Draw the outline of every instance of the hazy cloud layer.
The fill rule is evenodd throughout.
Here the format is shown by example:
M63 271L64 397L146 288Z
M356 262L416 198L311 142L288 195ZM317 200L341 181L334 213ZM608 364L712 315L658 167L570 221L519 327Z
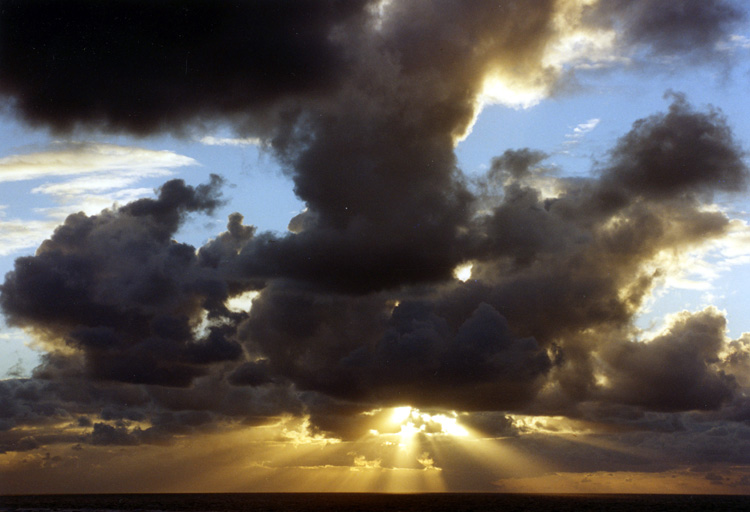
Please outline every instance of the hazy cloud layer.
M19 435L16 426L73 422L80 443L103 446L165 443L175 434L211 432L232 423L259 424L283 414L310 415L310 432L352 439L368 432L360 413L394 405L468 412L464 424L489 436L513 436L523 431L508 414L560 415L620 432L686 428L690 433L665 449L670 457L708 435L701 429L725 423L732 434L717 442L722 450L747 434L748 343L746 337L727 342L724 317L715 309L680 314L666 331L645 344L634 326L634 317L653 289L675 270L680 254L725 238L731 229L729 216L709 206L714 194L744 191L749 176L743 152L719 109L695 109L681 93L667 93L667 111L634 122L587 178L555 177L544 169L545 154L530 148L499 149L486 175L471 181L458 169L454 148L478 115L489 75L523 88L556 90L566 70L546 64L547 50L566 35L555 14L576 2L541 0L533 2L392 2L379 11L375 2L109 2L2 2L0 12L0 90L20 119L56 131L94 129L143 135L165 131L186 135L223 120L233 124L240 142L259 137L284 166L307 210L291 220L289 234L260 233L238 213L230 216L226 231L199 249L171 239L189 213L211 213L220 203L220 177L194 188L176 179L163 184L156 199L141 199L96 215L72 214L32 256L19 258L0 289L0 303L9 323L33 333L49 352L32 379L3 381L0 408L4 450L32 450L45 442ZM579 10L578 27L623 27L620 44L635 51L644 43L654 55L710 55L738 15L728 2L610 2ZM642 458L597 459L599 453L559 444L555 449L570 470L598 470L594 460L604 460L622 469L640 466ZM229 298L259 290L249 312L228 309ZM471 277L462 283L452 275L459 264L472 264ZM643 442L632 432L618 439L626 446Z

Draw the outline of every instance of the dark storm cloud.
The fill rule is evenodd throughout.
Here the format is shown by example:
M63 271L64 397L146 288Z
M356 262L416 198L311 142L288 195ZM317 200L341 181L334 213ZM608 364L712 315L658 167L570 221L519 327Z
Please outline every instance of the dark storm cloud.
M648 343L626 342L605 347L604 359L613 368L610 374L612 400L639 406L652 411L673 411L717 409L732 397L738 385L734 377L723 372L718 365L720 361L719 353L723 350L726 325L724 317L714 310L707 310L690 316L685 316L673 324L668 332L657 337Z
M70 216L38 250L36 255L18 259L0 291L0 302L10 325L41 330L52 343L63 342L83 355L86 372L96 379L182 386L188 385L194 377L205 373L206 364L238 359L242 353L240 346L231 339L233 330L230 324L211 325L205 334L195 334L201 320L199 312L206 310L209 317L233 317L224 305L228 293L226 283L213 270L200 267L193 247L175 242L171 238L187 214L198 211L211 212L220 202L218 197L221 180L215 176L210 183L193 188L178 180L168 182L161 188L157 199L141 199L120 208L89 217L81 213Z
M176 436L199 435L216 432L234 425L262 425L274 421L282 414L302 414L305 406L289 386L239 387L226 383L221 374L196 380L190 388L177 388L160 385L140 385L95 381L79 373L72 375L69 368L65 374L49 375L49 364L39 367L32 379L11 379L0 382L0 447L4 451L34 450L29 440L20 442L32 433L39 447L62 443L135 445L140 444L167 444Z
M728 353L724 361L725 371L734 375L742 387L750 387L750 334L744 333L740 338L729 343L728 348Z
M33 379L9 379L0 382L0 431L7 431L16 426L21 419L24 424L42 424L66 418L69 414L60 406L58 402L48 395L50 385Z
M750 460L748 453L750 446L750 428L740 423L701 422L689 417L684 417L685 426L679 431L638 429L633 428L607 435L605 443L594 443L581 442L573 436L555 437L538 433L508 438L503 441L518 450L529 455L544 453L545 463L559 471L585 472L604 471L630 471L655 473L680 467L721 465L728 464L746 465ZM657 458L652 453L659 453Z
M117 427L103 423L94 423L91 435L91 444L98 445L131 445L140 444L136 435L128 431L127 427Z
M435 406L469 409L492 409L515 408L531 399L543 382L542 378L551 365L548 355L533 338L520 338L511 331L505 318L489 304L481 303L457 328L452 329L446 320L432 311L433 305L404 302L394 310L385 333L373 351L358 350L346 359L346 364L370 373L367 388L371 390L381 388L385 399Z
M17 396L2 402L3 422L12 429L27 407L41 418L61 415L93 417L86 442L105 445L155 442L231 420L255 424L280 413L309 414L314 428L352 438L366 423L361 413L392 404L474 411L466 423L491 436L514 433L505 411L576 415L624 425L640 414L735 407L736 418L743 414L733 373L741 373L745 348L737 343L731 360L721 360L722 318L712 313L691 317L648 345L632 342L634 316L661 277L673 270L657 256L686 250L727 234L730 220L721 212L705 208L713 193L742 191L748 177L743 153L719 110L698 111L676 93L667 112L638 120L588 178L557 178L543 166L545 155L532 149L505 150L476 186L458 170L454 147L475 120L486 77L493 74L522 85L555 84L555 72L544 65L544 50L560 36L554 22L556 1L531 2L391 2L380 19L362 2L147 2L3 2L0 17L0 88L17 114L31 123L65 131L79 127L142 134L165 131L181 134L203 123L229 121L241 135L259 134L282 165L307 209L292 220L288 234L259 233L237 213L230 216L226 231L199 249L171 240L189 213L211 212L219 203L219 180L194 188L176 180L163 185L157 199L143 199L94 216L73 214L34 255L19 259L0 290L0 303L10 323L25 328L44 341L50 352L32 382L60 383L46 410L38 398ZM730 26L727 3L606 2L590 13L589 23L625 23L624 44L648 44L654 53L709 52ZM247 314L228 310L227 300L249 290L261 291ZM460 263L472 263L472 279L461 284L451 274ZM602 370L613 386L604 390L596 378ZM665 21L663 34L647 26L654 19ZM674 372L659 371L665 361L675 361Z
M187 410L178 412L166 411L155 414L149 418L151 426L143 429L140 425L121 420L115 421L114 424L102 422L95 422L91 428L79 435L80 442L93 445L110 445L129 446L143 444L166 444L176 435L189 435L215 431L220 419L213 413L202 410Z
M519 150L507 150L500 156L492 159L491 169L487 177L492 181L497 181L503 183L509 180L514 180L519 181L530 176L535 166L545 160L549 156L540 151L526 148Z
M343 49L329 38L333 27L361 13L364 1L311 1L277 2L272 0L250 2L171 0L157 2L116 0L103 3L83 0L18 1L4 0L0 6L0 47L4 48L0 62L0 91L14 99L14 108L29 123L63 131L79 126L144 134L161 130L182 131L185 123L256 112L261 116L276 104L318 94L336 87L341 71L346 65Z
M658 267L646 272L644 265L664 250L679 250L725 234L730 222L723 213L703 209L701 201L715 191L738 191L744 189L748 172L742 153L721 115L695 111L678 95L667 112L634 122L633 129L619 140L602 170L595 178L557 179L551 182L560 189L556 197L545 198L532 182L507 181L500 199L488 214L477 217L474 226L479 226L478 244L472 248L474 263L473 275L478 281L456 289L451 303L464 306L463 316L481 300L495 307L521 336L533 336L545 345L592 328L615 329L625 327L662 271ZM517 175L526 174L525 166L540 162L541 155L523 151L506 154L495 160L492 175L516 162ZM687 161L680 151L686 151L692 157Z
M258 237L243 250L241 260L247 274L271 277L291 277L333 290L360 293L449 278L454 266L463 259L461 233L470 219L472 196L457 169L453 146L456 138L466 132L477 110L476 97L481 90L486 72L495 67L537 60L549 32L550 9L523 4L508 6L487 2L460 4L451 2L421 3L391 5L379 32L373 36L349 34L350 52L356 54L347 81L337 93L335 102L315 102L287 125L280 126L271 146L294 180L296 194L307 203L308 210L291 223L296 235L278 239ZM529 41L511 48L508 40ZM473 49L487 46L481 53Z
M313 293L266 290L251 311L245 334L251 342L250 351L256 350L267 356L273 369L303 389L315 390L335 397L372 404L400 405L406 403L424 407L444 407L464 409L511 407L527 402L543 382L542 378L551 365L549 358L533 338L518 338L510 330L505 319L488 304L480 304L465 318L445 319L433 304L423 301L404 301L391 312L387 302L376 298L324 297Z
M270 372L268 361L262 360L255 362L248 362L243 364L238 367L229 375L227 379L230 384L238 386L259 386L272 383L273 379Z
M486 1L468 4L452 2L393 4L381 21L365 20L363 2L258 2L237 7L224 3L114 3L111 8L84 3L65 8L59 4L9 3L4 15L6 46L15 50L5 58L4 89L22 116L63 130L78 124L135 132L162 130L180 131L185 123L198 119L234 121L240 128L263 133L294 179L296 194L308 204L310 223L300 236L274 240L258 239L253 250L245 250L247 272L270 277L292 276L346 291L366 291L408 283L446 279L463 255L457 253L457 231L468 221L470 196L457 171L453 143L472 123L486 71L517 66L537 73L545 42L551 37L552 0L507 5ZM259 121L271 109L280 115Z
M591 21L616 27L621 31L619 37L628 45L649 47L653 53L670 56L689 55L704 57L711 55L716 56L716 44L727 39L733 27L745 18L745 13L729 0L682 0L670 2L663 2L659 0L612 0L595 4L590 10Z
M512 419L502 412L490 411L481 411L460 416L460 424L468 428L482 436L497 438L502 437L514 436L518 434L518 429L513 423Z
M664 199L685 194L743 190L747 180L747 169L742 159L743 151L733 140L731 132L722 113L714 109L706 113L697 112L688 104L684 95L672 93L673 102L666 115L658 115L638 121L627 135L621 139L611 153L611 166L605 172L603 178L606 183L611 182L612 188L609 194L616 194L619 190L628 189L634 193L648 195Z
M545 200L529 180L529 167L539 165L545 156L529 150L507 152L496 160L488 179L507 182L494 210L473 216L463 251L473 256L473 277L469 282L353 296L334 293L294 280L265 288L255 302L242 333L249 351L267 359L270 369L302 388L361 403L496 410L534 408L533 399L549 376L563 392L557 403L542 405L542 410L565 410L567 401L604 400L657 410L715 409L733 397L735 382L715 367L722 343L722 317L708 339L698 320L674 328L680 334L649 345L608 341L629 333L634 315L664 269L646 267L663 251L680 251L727 233L730 221L723 213L704 209L701 200L715 191L741 191L748 175L742 154L721 114L696 111L678 94L667 112L640 120L621 138L597 176L588 179L556 180L559 196ZM629 348L655 363L651 370L623 356L607 370L615 384L614 391L603 398L596 383L597 362L590 356L607 343ZM659 399L629 388L632 364L645 373L631 382L650 382L649 389L666 394ZM689 389L674 380L681 372L698 380L693 392L678 399L665 390ZM658 368L673 351L684 355L676 375L659 373ZM702 149L686 162L678 150ZM710 344L704 349L689 340Z

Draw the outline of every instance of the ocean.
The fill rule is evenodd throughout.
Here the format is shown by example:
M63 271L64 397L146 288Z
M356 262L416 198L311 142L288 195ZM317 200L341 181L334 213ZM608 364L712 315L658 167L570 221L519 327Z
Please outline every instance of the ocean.
M750 512L750 496L674 495L547 495L521 494L461 494L447 493L425 494L288 494L239 493L235 494L121 494L0 496L0 512L118 512L123 511L196 512L305 512L310 511L341 512L345 511L370 512L419 512L424 511L447 512L513 512L517 511L572 512L601 511L613 512L628 511L690 512L697 511Z

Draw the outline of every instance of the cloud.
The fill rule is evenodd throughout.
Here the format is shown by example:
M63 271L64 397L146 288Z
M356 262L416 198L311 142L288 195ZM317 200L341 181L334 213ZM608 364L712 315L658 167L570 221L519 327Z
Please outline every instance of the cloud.
M250 347L267 355L272 368L304 389L310 389L340 398L395 405L407 403L417 406L454 408L511 407L528 401L541 384L551 362L534 339L517 339L510 331L503 317L488 304L480 304L470 317L465 319L446 319L433 305L422 302L404 302L395 308L389 320L384 321L385 306L370 298L360 300L328 297L326 305L313 305L311 295L271 290L262 292L263 301L253 305L245 334L254 342ZM318 350L308 352L308 356L297 353L303 346L317 346ZM359 331L346 330L346 325L361 325ZM308 313L292 320L294 314L305 309ZM461 322L456 326L450 326L449 320Z
M32 193L50 196L61 205L57 207L36 208L35 212L43 214L44 220L34 219L8 218L6 214L0 216L0 229L1 253L5 255L38 245L72 211L84 211L92 214L109 207L115 202L124 203L152 193L151 189L131 187L142 179L170 176L175 168L198 164L194 159L168 151L161 151L96 142L55 142L48 150L31 153L11 155L0 159L0 182L13 182L37 180L52 180L37 185L32 189Z
M725 348L724 337L727 322L722 315L713 308L692 315L684 313L668 328L667 332L647 342L628 342L612 344L604 349L603 358L613 371L607 373L609 383L604 393L612 393L614 400L656 411L717 409L732 397L738 386L735 378L721 370L719 353Z
M95 445L132 445L139 444L139 440L124 427L116 427L103 423L94 423L93 428L91 443Z
M725 355L722 361L722 365L726 373L734 376L741 387L745 388L750 387L750 334L744 333L739 339L731 341L725 349Z
M96 216L88 217L82 213L71 215L38 250L35 256L17 259L14 271L6 276L0 301L11 326L48 330L51 343L61 343L81 354L86 372L97 379L139 383L167 383L184 386L203 373L202 366L217 361L237 359L241 353L239 345L230 339L231 326L212 325L206 334L196 336L197 316L204 307L211 316L231 316L225 308L226 284L199 267L194 248L171 241L171 237L189 211L211 211L220 204L217 188L222 181L215 175L210 183L193 188L178 180L169 181L161 188L157 199L139 199L115 210L106 210ZM183 279L194 272L192 284Z
M612 150L612 166L605 171L605 179L613 181L614 188L624 186L638 193L655 194L665 197L688 193L698 193L712 191L742 191L747 184L747 168L743 160L742 150L734 141L722 113L713 109L705 114L694 112L683 95L669 92L674 99L667 114L639 121L627 136L621 139L619 145Z
M3 57L1 90L15 98L15 107L30 123L64 131L82 124L108 130L147 133L165 129L179 130L182 123L257 109L261 118L267 106L309 97L336 85L345 61L344 51L327 36L339 24L356 17L365 2L313 2L302 0L279 5L271 0L240 5L229 1L176 3L116 2L104 6L78 0L64 5L54 1L37 3L4 1L1 20L2 46L14 49Z
M723 239L734 230L723 212L703 207L712 190L742 190L748 172L724 118L713 111L697 112L678 95L667 112L634 122L633 129L618 140L609 160L593 178L557 179L557 196L544 199L528 177L545 155L528 150L505 153L494 162L488 179L506 184L491 211L480 210L465 222L467 234L456 241L453 251L472 262L472 279L462 284L447 276L431 285L410 286L408 273L398 288L381 279L373 291L359 278L343 289L336 280L349 276L348 264L364 273L371 261L327 250L311 252L299 244L320 240L316 225L283 238L260 235L247 240L234 262L246 277L270 281L255 299L241 334L248 352L267 361L268 368L297 387L364 404L383 404L487 410L540 410L548 414L590 399L659 411L671 406L678 411L721 407L736 395L732 379L721 377L713 362L723 345L722 335L715 334L710 355L683 341L700 322L687 323L681 335L643 349L643 358L658 361L672 350L686 351L685 372L704 382L706 394L677 400L651 398L628 389L629 359L619 361L621 369L607 377L616 382L613 393L603 396L597 384L597 360L591 356L605 340L625 336L618 346L641 347L629 339L637 312L655 285L676 270L663 254L683 254ZM702 154L685 163L677 149L705 146ZM310 266L317 259L342 259L325 273ZM293 246L300 265L283 268L283 256ZM655 371L639 381L668 377ZM653 143L665 151L664 155L649 149ZM475 196L476 205L485 204L484 198ZM675 164L687 172L671 172ZM717 313L715 321L723 325L724 319Z
M585 122L581 123L574 127L572 133L564 135L567 140L563 143L567 146L578 144L584 136L596 128L600 121L600 119L596 118L592 118Z
M57 225L57 221L53 220L45 221L33 221L18 219L8 219L0 218L0 240L2 240L0 247L0 255L5 256L13 254L23 249L37 246Z
M750 39L746 36L734 34L729 37L728 49L739 48L746 49L750 48Z
M706 58L711 55L716 56L715 45L731 33L732 28L744 18L744 12L727 0L685 0L671 3L667 6L657 0L644 0L630 1L616 0L611 2L598 2L588 9L587 16L590 21L606 26L621 25L619 38L622 44L633 46L646 46L651 53L669 56L684 56Z
M223 138L211 136L205 136L200 139L200 143L213 146L235 146L258 145L261 143L261 139L252 137L246 138L231 138L223 137Z
M10 447L32 446L14 437L25 424L49 428L66 421L81 443L100 446L163 443L178 435L201 435L220 427L277 423L275 443L299 444L366 435L367 412L392 406L457 410L469 427L535 453L548 449L556 468L594 472L607 467L628 470L650 461L664 470L679 459L680 450L705 443L730 460L746 463L744 455L728 455L729 441L746 440L746 342L725 339L726 319L715 309L679 316L667 331L646 342L638 341L637 315L656 286L678 273L674 261L736 236L738 223L710 204L715 194L744 191L749 176L744 153L719 109L695 109L681 93L669 93L667 110L635 121L587 177L567 178L543 165L547 155L531 148L500 149L486 176L471 181L458 167L454 146L470 130L493 83L530 101L560 92L582 55L550 57L550 50L577 33L623 29L614 40L594 47L616 64L622 56L707 58L729 31L736 11L723 2L640 2L390 2L322 2L186 3L160 2L68 3L4 2L0 15L0 45L8 49L0 66L0 90L20 119L59 132L94 130L141 135L164 132L190 135L225 120L237 136L203 141L232 144L261 138L293 181L296 195L307 204L284 235L259 232L237 212L228 217L227 230L199 248L172 240L188 214L213 212L221 204L220 177L193 188L180 180L166 181L155 198L142 198L95 213L72 214L29 256L19 258L0 289L0 305L10 324L28 330L48 351L32 378L3 381L2 418ZM6 179L66 174L77 178L64 184L43 184L36 191L64 196L132 184L130 171L159 172L195 162L177 154L85 143L28 157L6 158ZM513 415L564 417L611 432L623 447L664 443L669 462L560 438L546 447L551 432L518 427ZM448 467L436 451L412 459L410 469ZM730 435L710 443L707 429L731 424ZM121 171L110 184L90 180L112 167ZM597 125L593 118L573 129L578 139ZM471 264L471 279L457 281L454 269ZM362 467L375 464L377 454L356 452ZM561 25L563 5L571 8L571 26ZM230 301L256 293L242 310ZM660 432L645 441L639 432ZM668 437L683 427L689 435ZM313 459L308 467L328 467Z
M12 155L0 159L0 182L21 181L63 176L86 175L107 172L128 176L135 173L151 176L163 176L169 174L169 169L198 164L194 159L168 151L160 151L102 143L86 142L57 142L50 150L36 153Z

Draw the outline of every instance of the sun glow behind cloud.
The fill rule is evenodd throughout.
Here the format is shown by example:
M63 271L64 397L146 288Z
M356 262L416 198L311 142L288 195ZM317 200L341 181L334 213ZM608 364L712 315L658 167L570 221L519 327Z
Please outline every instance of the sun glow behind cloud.
M402 438L411 439L418 433L423 433L427 435L438 435L458 437L464 437L470 434L463 426L458 423L458 415L454 412L440 413L430 414L408 406L395 407L390 418L390 422L400 426L400 434Z
M549 94L545 84L519 84L510 79L494 74L487 77L485 81L481 98L482 105L502 104L502 105L516 109L527 109L536 105Z
M260 294L256 291L248 291L241 294L231 298L227 301L226 305L229 310L233 312L249 312L252 305L253 300Z
M469 263L465 263L458 266L454 269L454 277L461 282L465 282L471 279L472 273L473 265L470 261Z

